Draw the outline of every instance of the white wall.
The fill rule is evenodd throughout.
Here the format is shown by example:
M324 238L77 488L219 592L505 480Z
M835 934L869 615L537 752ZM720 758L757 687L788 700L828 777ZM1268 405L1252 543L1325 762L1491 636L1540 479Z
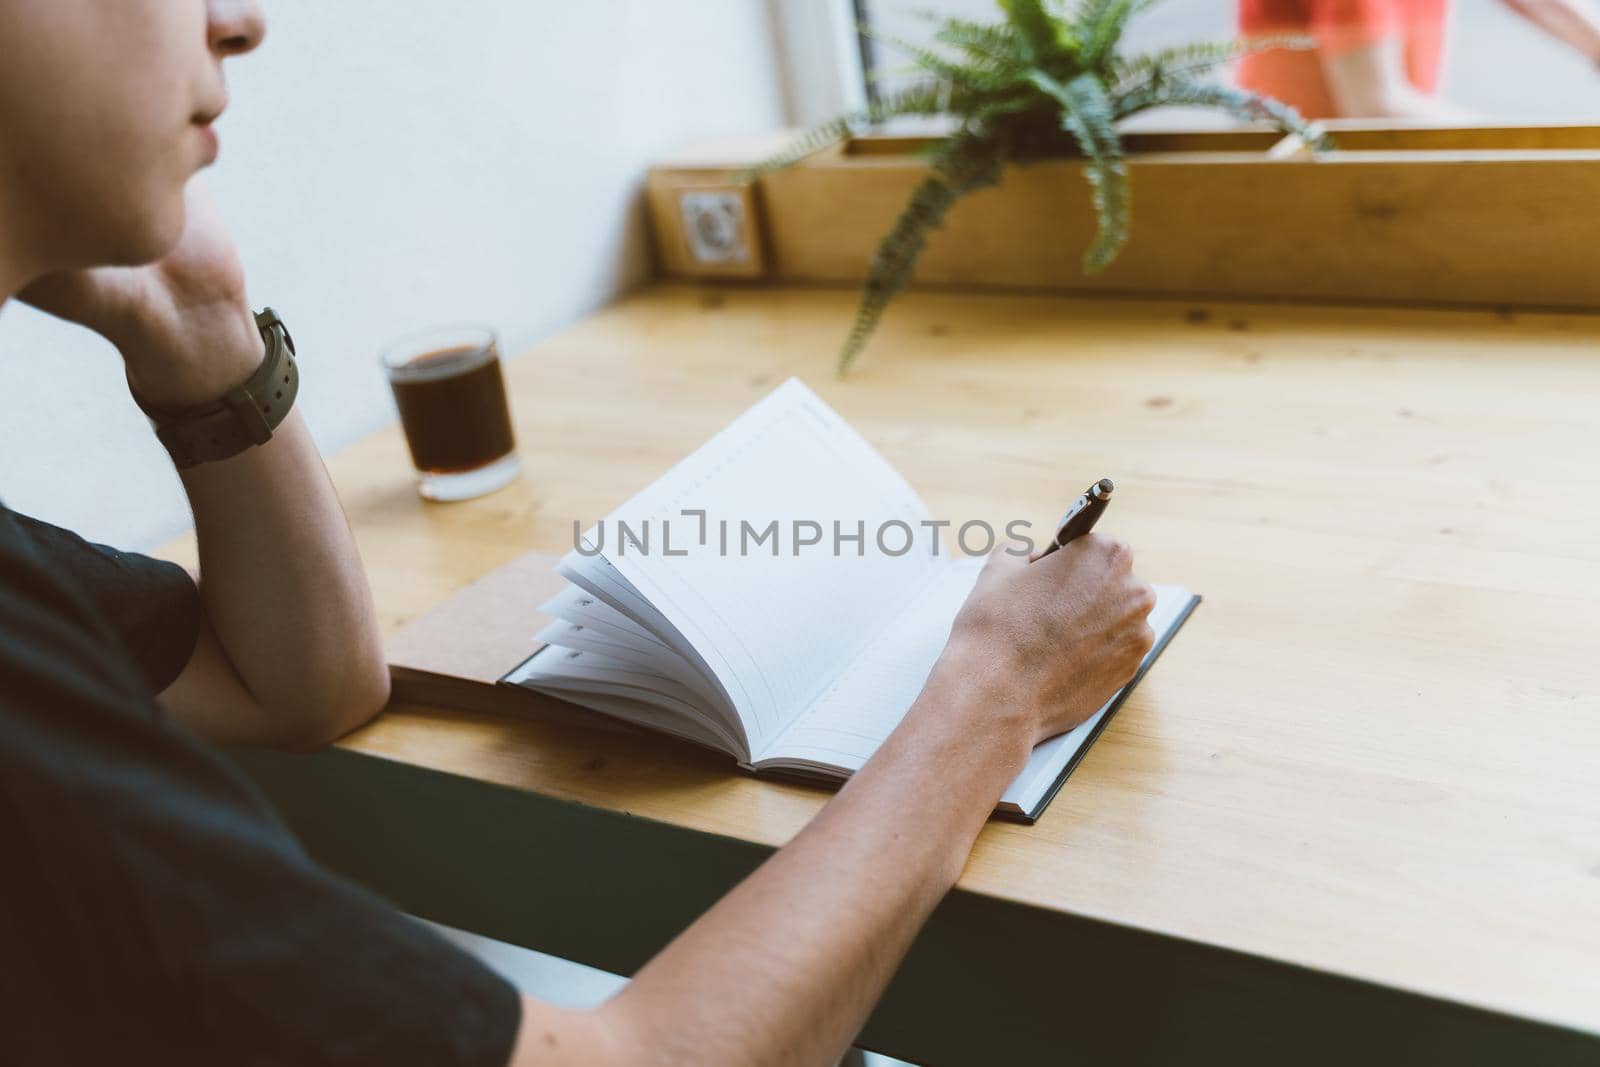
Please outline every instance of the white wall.
M783 95L774 61L774 28L766 0L579 0L572 2L394 0L265 0L271 31L262 51L231 64L232 109L221 122L222 158L207 178L243 252L255 305L271 303L286 316L302 353L302 408L326 453L393 418L374 353L395 334L435 322L469 319L495 324L513 353L644 279L650 256L638 192L644 169L655 156L695 138L770 129L784 122ZM11 302L0 315L0 496L11 506L125 547L152 546L188 526L177 478L126 393L116 354L98 339Z

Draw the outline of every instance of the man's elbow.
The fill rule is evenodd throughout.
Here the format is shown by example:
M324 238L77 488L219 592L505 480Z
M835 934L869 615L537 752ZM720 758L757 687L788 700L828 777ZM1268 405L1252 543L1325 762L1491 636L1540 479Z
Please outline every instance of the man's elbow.
M349 692L330 709L324 720L328 728L323 743L331 742L365 724L378 715L388 703L391 695L391 675L386 661L381 652L370 657L352 677Z
M368 722L388 704L391 688L389 669L381 654L365 657L357 664L347 664L334 683L323 687L322 691L302 693L278 720L285 724L286 732L279 747L294 751L312 751L326 746Z

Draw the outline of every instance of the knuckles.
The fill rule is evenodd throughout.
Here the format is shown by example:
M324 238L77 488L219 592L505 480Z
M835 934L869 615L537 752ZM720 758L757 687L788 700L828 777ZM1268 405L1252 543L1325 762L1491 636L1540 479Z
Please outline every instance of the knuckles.
M1133 554L1131 548L1126 541L1113 537L1102 538L1104 556L1111 565L1120 570L1131 570Z
M1126 626L1121 633L1120 647L1136 666L1154 646L1155 640L1154 631L1148 623L1141 620L1138 624Z

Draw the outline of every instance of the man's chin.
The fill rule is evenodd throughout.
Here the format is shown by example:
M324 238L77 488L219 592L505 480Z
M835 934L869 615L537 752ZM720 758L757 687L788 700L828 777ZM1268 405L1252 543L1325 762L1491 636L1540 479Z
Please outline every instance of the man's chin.
M142 266L164 259L178 244L184 231L185 213L181 198L175 208L166 209L155 216L146 217L141 223L123 228L103 263L109 266Z

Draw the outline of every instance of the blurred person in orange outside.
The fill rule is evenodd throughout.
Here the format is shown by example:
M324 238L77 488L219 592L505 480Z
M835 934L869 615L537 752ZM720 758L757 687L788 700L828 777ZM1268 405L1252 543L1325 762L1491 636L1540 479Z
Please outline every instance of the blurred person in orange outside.
M1242 57L1236 77L1241 87L1290 103L1308 118L1371 117L1445 121L1470 119L1471 114L1439 97L1439 85L1451 0L1239 0L1239 31L1244 39L1286 35L1309 36L1316 46L1308 50L1274 49ZM1501 0L1509 8L1600 66L1600 14L1589 0Z

